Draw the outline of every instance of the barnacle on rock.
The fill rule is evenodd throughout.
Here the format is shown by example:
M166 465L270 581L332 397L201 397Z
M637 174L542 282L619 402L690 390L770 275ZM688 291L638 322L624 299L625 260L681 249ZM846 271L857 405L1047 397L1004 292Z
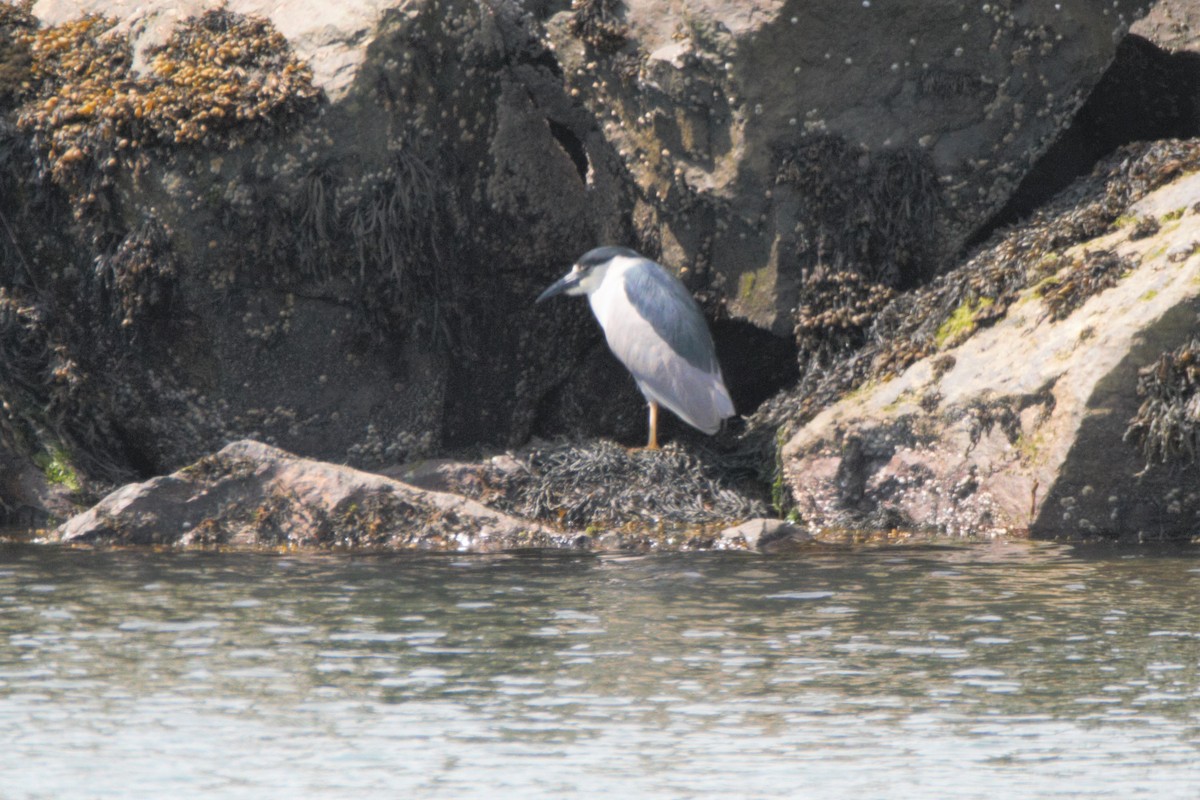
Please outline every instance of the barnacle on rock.
M605 54L613 53L625 46L628 36L627 27L620 18L621 0L573 0L571 5L572 15L570 22L570 33L586 42L595 52Z
M1185 466L1195 464L1200 453L1200 339L1194 338L1173 351L1164 353L1154 362L1139 371L1137 391L1142 403L1126 429L1123 440L1136 444L1148 464L1173 464Z

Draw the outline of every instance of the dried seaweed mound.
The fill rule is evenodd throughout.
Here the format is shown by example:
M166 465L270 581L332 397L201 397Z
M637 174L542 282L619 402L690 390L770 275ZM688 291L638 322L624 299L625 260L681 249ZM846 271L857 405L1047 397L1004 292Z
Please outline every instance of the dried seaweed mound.
M1124 439L1139 446L1147 464L1173 464L1185 466L1195 464L1200 450L1200 339L1194 339L1171 352L1163 353L1157 361L1139 371L1137 391L1143 402L1127 428Z
M514 515L546 521L577 529L592 526L650 525L687 526L724 523L768 514L766 503L753 494L752 481L721 462L719 456L669 446L659 451L628 451L616 443L602 441L585 446L570 445L534 450L518 458L522 469L510 471L504 480L502 496L493 498L489 504Z

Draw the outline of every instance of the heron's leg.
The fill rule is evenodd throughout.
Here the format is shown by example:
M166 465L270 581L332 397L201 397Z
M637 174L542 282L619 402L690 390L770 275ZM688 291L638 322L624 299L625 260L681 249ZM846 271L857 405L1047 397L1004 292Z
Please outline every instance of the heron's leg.
M654 400L649 400L649 437L646 449L651 450L658 450L659 446L657 441L658 405Z

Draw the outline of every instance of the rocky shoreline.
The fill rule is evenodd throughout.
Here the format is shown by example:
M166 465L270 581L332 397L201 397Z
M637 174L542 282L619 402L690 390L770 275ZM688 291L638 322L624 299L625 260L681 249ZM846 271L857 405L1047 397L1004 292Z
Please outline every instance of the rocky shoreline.
M124 486L46 535L45 540L75 545L162 546L239 548L386 549L487 552L532 548L550 548L605 551L746 550L780 551L819 543L801 528L778 520L758 517L724 529L713 521L696 525L696 514L666 514L654 525L643 519L618 526L590 524L580 529L497 511L499 496L483 489L502 474L524 469L513 456L479 464L445 463L399 470L409 481L298 457L259 442L239 441L175 473ZM476 486L474 494L491 495L490 506L460 494L423 487L448 484ZM565 518L569 510L550 506L542 516ZM551 482L546 491L555 492L559 489ZM576 450L575 459L589 457Z
M926 4L692 0L668 11L650 0L475 3L464 0L367 0L338 4L185 1L39 0L0 6L0 523L57 529L45 538L81 544L478 550L548 547L612 550L787 549L876 537L1007 536L1189 542L1200 530L1200 385L1195 366L1200 344L1200 78L1186 0L991 4L932 12ZM625 450L645 438L642 399L578 308L533 308L537 291L595 243L629 244L679 273L704 307L740 418L711 440L670 422L661 454Z

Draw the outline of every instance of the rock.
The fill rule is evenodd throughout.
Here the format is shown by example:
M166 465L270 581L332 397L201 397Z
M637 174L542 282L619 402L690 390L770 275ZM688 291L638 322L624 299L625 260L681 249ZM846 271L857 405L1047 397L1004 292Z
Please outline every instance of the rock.
M546 392L596 333L581 315L547 313L531 304L542 285L598 240L624 240L617 161L608 154L586 111L571 101L534 20L517 3L419 2L130 2L44 0L32 9L43 27L35 34L21 31L23 76L0 72L0 205L17 238L4 252L4 264L21 263L18 254L72 254L24 259L26 270L2 275L0 307L10 300L20 325L0 325L0 352L19 352L16 370L0 370L5 396L30 394L16 405L26 427L52 431L83 465L117 482L176 469L232 439L254 437L305 455L372 467L435 455L447 447L524 441ZM586 184L573 156L590 148ZM28 66L51 50L67 61ZM116 23L80 20L87 12L111 16ZM0 62L6 62L8 35L0 32Z
M85 512L70 519L57 530L57 539L70 543L190 545L358 547L487 551L527 546L571 546L572 537L553 532L540 524L519 520L457 495L419 489L395 480L346 467L305 459L254 441L239 441L173 474L122 487Z
M680 272L716 318L718 346L743 413L795 374L794 325L817 265L857 274L869 305L946 269L961 247L1001 205L1110 62L1117 42L1144 2L998 3L935 9L916 0L882 3L813 2L692 0L667 6L647 0L535 3L465 0L281 0L41 0L0 14L0 208L12 233L0 239L0 386L17 425L72 453L79 469L112 483L170 472L233 439L255 438L305 456L375 468L481 445L518 447L535 435L599 433L636 443L645 422L643 401L578 306L533 307L531 300L575 257L601 241L633 245Z
M920 2L815 2L690 0L667 8L655 0L588 0L552 18L546 27L567 82L595 117L635 182L640 198L634 210L643 238L659 247L667 264L688 267L698 286L711 282L724 297L732 314L785 337L791 332L791 313L804 293L800 277L819 264L856 269L892 287L912 286L947 268L970 238L1005 202L1032 164L1066 125L1113 58L1116 45L1147 3L1034 2L936 5Z
M965 300L939 331L940 349L889 380L866 386L816 416L794 434L783 449L785 473L799 512L813 528L905 528L954 534L1026 532L1043 537L1099 535L1134 539L1189 538L1200 526L1200 491L1196 491L1195 445L1200 416L1189 410L1190 383L1172 387L1171 428L1146 407L1147 380L1189 362L1200 302L1200 174L1185 171L1179 158L1141 161L1131 154L1124 163L1144 182L1153 174L1175 179L1131 205L1107 232L1064 250L1042 249L1042 280L988 310L991 300ZM971 335L959 336L951 323L961 313L979 318ZM1021 230L993 246L1012 247ZM1195 142L1175 148L1194 155Z
M0 527L8 526L37 527L46 525L50 521L64 519L78 513L79 507L74 496L78 488L74 474L61 472L65 467L64 463L54 461L50 454L42 454L42 461L46 466L41 468L32 460L0 444Z
M823 0L799 14L781 0L748 3L695 0L669 9L648 0L539 4L466 0L283 0L38 0L31 9L57 48L26 48L25 61L54 52L79 61L0 79L13 85L0 194L22 253L79 253L79 258L26 258L34 274L9 286L49 355L27 366L38 390L26 405L33 427L49 429L43 408L64 416L63 443L115 480L170 471L236 437L259 438L306 455L374 467L480 444L520 445L548 419L574 432L616 431L634 441L644 416L638 396L620 371L588 370L573 382L580 360L604 360L599 333L579 309L533 309L530 299L572 259L601 241L636 245L681 271L715 311L788 337L804 271L822 257L869 268L887 285L913 283L933 273L1000 203L1111 59L1115 41L1141 4L1124 0L1098 7L1085 0L932 10L920 2L853 4ZM788 373L777 358L738 380L749 383ZM757 343L733 337L732 361L755 363ZM87 12L109 15L116 24L79 21Z
M768 552L777 552L800 546L812 544L815 540L812 533L799 526L780 519L766 518L756 518L723 530L718 534L718 540L730 546L761 550Z
M630 513L620 505L595 511L595 525L559 527L506 514L503 508L527 503L524 486L505 486L503 482L529 470L537 454L495 456L480 463L441 461L392 469L391 474L412 477L421 487L383 475L303 458L261 443L244 439L175 473L122 487L85 512L76 515L59 527L54 538L62 542L134 545L417 549L486 552L532 547L646 552L660 550L737 549L751 547L780 549L802 538L800 531L763 522L723 537L713 537L713 525L681 524L674 516L693 520L703 499L691 497L693 508L670 510L669 504L681 502L682 493L662 488L661 497L653 498L653 487L641 486L614 489L669 505L657 509L657 526L641 518L612 522L612 513ZM570 502L577 487L564 485L540 487L541 501L549 517L565 517L553 504ZM663 480L684 456L665 454L657 474ZM745 505L725 488L711 503ZM595 458L612 461L611 445L603 448ZM584 458L577 449L568 451L576 461ZM431 489L427 486L452 488L454 492Z
M1160 47L1173 52L1196 51L1200 48L1200 7L1191 0L1158 0L1150 6L1147 15L1133 24L1131 30L1155 43Z

